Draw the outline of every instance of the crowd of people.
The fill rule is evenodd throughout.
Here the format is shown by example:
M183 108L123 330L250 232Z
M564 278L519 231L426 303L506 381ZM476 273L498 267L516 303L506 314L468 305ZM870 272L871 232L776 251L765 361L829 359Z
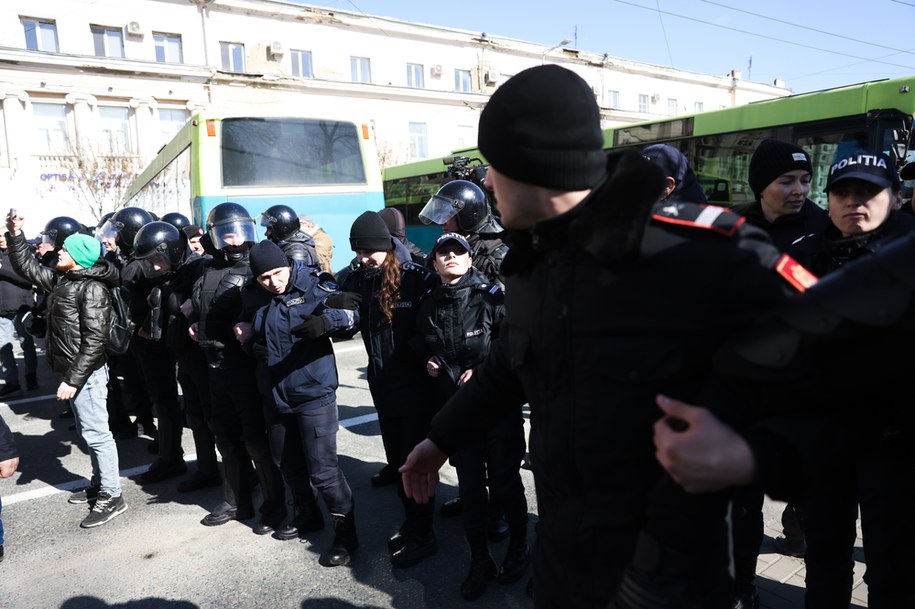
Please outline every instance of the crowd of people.
M912 566L913 527L904 510L912 487L912 414L898 405L915 317L910 257L915 241L912 216L901 212L900 180L894 161L881 151L842 149L829 170L825 211L810 199L812 167L808 152L791 142L764 140L752 154L747 178L756 200L730 209L710 206L685 156L672 145L606 152L592 89L574 73L552 64L523 70L498 88L481 113L478 143L490 166L481 183L458 179L444 184L418 215L423 220L444 230L428 254L407 241L400 211L364 212L351 223L350 244L357 257L331 274L332 246L311 219L276 204L255 219L238 203L217 204L200 228L176 212L159 218L130 206L104 217L91 236L67 219L42 232L50 247L34 252L23 235L24 217L10 213L2 248L15 274L3 274L0 362L6 379L0 398L22 390L5 350L36 305L17 298L35 286L47 296L42 317L47 361L60 378L56 397L68 402L91 459L90 484L68 500L92 505L81 527L99 527L127 510L119 481L116 441L143 433L155 438L155 459L137 481L148 485L180 477L179 492L222 485L222 500L200 521L206 527L255 518L254 533L288 541L325 527L321 498L335 533L321 564L348 565L359 547L356 499L337 458L337 374L332 338L361 335L387 466L372 477L372 485L396 484L404 521L386 543L393 568L410 568L438 551L434 522L438 471L447 459L457 468L459 497L446 507L462 517L470 558L459 596L478 599L492 581L511 585L532 569L528 587L537 608L759 608L755 565L763 538L762 506L765 494L787 502L777 550L806 559L806 608L841 607L850 604L856 520L860 507L870 607L915 607L906 576ZM136 330L125 355L107 349L113 295L125 295ZM528 449L539 517L533 538L520 470ZM17 457L0 425L0 475L12 475ZM193 433L198 467L189 476L180 443L185 426ZM490 542L501 534L510 540L499 564L490 553ZM25 385L34 387L35 359L26 355ZM524 437L523 406L530 407L530 439Z

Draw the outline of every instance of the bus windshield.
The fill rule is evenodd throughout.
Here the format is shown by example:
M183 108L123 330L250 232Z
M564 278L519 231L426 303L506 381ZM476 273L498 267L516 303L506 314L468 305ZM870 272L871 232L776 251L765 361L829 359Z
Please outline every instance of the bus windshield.
M364 184L366 178L359 138L355 123L310 119L274 118L232 118L222 120L222 178L224 187L325 185L330 184Z

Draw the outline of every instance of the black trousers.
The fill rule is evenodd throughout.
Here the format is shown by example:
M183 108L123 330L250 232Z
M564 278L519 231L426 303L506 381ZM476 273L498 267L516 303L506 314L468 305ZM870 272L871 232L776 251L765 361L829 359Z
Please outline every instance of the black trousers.
M158 421L159 460L164 463L176 463L183 460L183 451L181 445L183 426L178 395L176 364L172 352L166 346L165 341L152 341L137 336L132 341L129 353L133 354L144 381Z
M192 431L197 457L197 468L201 474L212 477L219 476L215 438L211 428L212 420L211 398L208 367L202 351L195 347L177 358L177 378L182 390L182 399L185 425Z
M209 368L213 430L219 451L222 456L228 500L232 494L240 511L247 511L252 508L252 496L253 480L251 474L252 466L260 484L264 502L260 512L265 513L285 508L285 488L280 472L273 462L269 447L260 399L252 366L251 368L221 369Z
M513 531L527 530L528 510L524 488L520 473L520 464L526 450L523 421L520 415L507 417L495 427L489 431L484 441L460 450L450 460L457 470L465 531L483 528L488 520L487 481L490 485L490 490L504 510L506 519Z

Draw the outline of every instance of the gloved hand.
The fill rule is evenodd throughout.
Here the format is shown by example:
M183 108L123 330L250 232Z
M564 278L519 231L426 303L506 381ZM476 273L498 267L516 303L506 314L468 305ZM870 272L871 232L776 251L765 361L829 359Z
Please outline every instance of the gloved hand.
M291 329L292 334L300 338L311 339L319 337L330 331L332 324L328 318L319 314L318 316L305 316L301 323Z
M266 344L260 341L254 341L251 346L251 351L254 357L260 360L267 360L268 354L268 350Z
M357 292L340 292L329 295L324 302L325 306L330 308L356 310L357 309L362 300L362 295Z

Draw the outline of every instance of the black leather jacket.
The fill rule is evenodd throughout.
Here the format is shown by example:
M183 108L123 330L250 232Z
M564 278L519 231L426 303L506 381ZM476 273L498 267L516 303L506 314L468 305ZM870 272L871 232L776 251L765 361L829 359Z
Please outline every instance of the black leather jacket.
M7 233L10 261L18 272L34 284L48 293L47 334L45 338L46 357L52 370L63 375L62 380L72 386L81 387L92 373L107 362L106 350L112 314L111 300L108 288L118 286L120 281L117 269L108 261L100 258L91 268L73 270L62 274L56 270L41 265L34 257L23 234L13 236ZM88 282L82 299L77 295L83 282Z

